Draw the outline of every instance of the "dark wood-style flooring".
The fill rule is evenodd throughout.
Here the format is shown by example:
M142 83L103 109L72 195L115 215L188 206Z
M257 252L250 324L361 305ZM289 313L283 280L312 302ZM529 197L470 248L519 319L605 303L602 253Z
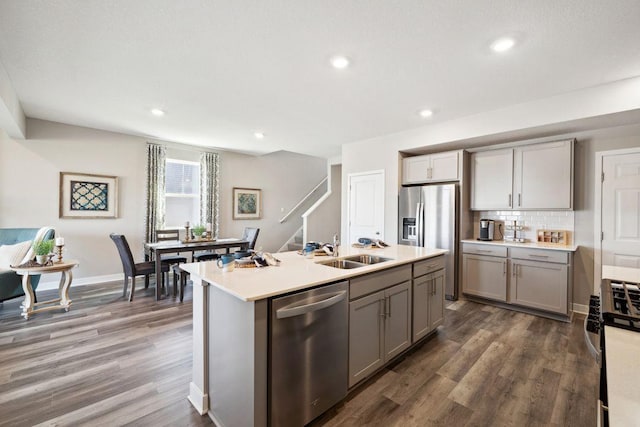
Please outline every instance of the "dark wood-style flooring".
M190 286L182 305L171 298L156 302L150 290L138 289L133 304L121 297L121 284L71 287L72 308L68 313L55 311L37 314L26 322L19 315L20 298L0 305L0 426L73 425L200 426L213 424L208 418L199 416L186 399L191 373L191 301ZM584 347L581 322L567 324L466 301L448 304L445 324L436 336L373 377L340 404L316 421L314 425L445 426L525 426L530 425L595 426L598 368ZM40 300L54 298L56 291L39 292Z

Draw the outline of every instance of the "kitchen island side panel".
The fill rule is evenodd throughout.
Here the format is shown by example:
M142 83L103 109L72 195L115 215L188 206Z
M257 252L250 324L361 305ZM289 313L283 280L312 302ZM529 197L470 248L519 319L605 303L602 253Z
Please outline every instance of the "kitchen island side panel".
M228 427L267 427L267 373L268 305L266 299L253 302L245 302L213 286L209 286L209 337L208 341L209 415L218 425Z

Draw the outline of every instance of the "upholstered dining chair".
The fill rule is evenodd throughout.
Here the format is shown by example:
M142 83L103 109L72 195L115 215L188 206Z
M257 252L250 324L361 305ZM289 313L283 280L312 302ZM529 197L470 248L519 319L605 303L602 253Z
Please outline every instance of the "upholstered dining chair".
M111 233L110 237L114 242L118 250L123 267L124 275L124 279L123 296L126 296L128 286L129 278L131 278L131 290L129 299L130 303L134 297L136 276L144 276L147 283L150 275L155 273L155 265L154 261L135 263L128 243L125 236L120 234ZM156 278L156 281L161 280L164 284L164 276L169 270L170 264L166 263L161 263L162 278ZM162 287L157 284L157 292L161 292Z

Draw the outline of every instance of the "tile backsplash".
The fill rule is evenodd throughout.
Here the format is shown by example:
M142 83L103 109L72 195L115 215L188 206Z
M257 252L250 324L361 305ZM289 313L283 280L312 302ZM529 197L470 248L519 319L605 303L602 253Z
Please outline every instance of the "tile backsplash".
M567 231L568 244L573 244L574 224L574 211L476 211L474 214L474 238L479 237L479 223L480 219L491 219L495 221L495 240L502 240L500 232L504 233L504 225L505 221L516 221L525 227L523 234L527 242L535 242L537 239L537 229L559 230L563 230ZM503 225L501 231L499 225Z

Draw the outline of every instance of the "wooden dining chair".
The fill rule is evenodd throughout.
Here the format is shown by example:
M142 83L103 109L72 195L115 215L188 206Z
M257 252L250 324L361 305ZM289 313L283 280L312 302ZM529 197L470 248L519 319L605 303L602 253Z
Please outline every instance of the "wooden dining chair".
M126 296L128 286L129 278L131 278L131 290L129 298L130 303L133 299L135 288L135 284L136 276L145 276L145 280L148 280L149 276L155 273L155 263L152 261L135 263L128 243L125 236L120 234L111 233L110 237L114 242L118 250L123 267L124 275L124 279L123 296ZM161 279L156 277L156 281L160 280L164 283L165 275L169 270L169 264L162 263L161 267L162 275ZM156 284L157 288L157 292L161 292L161 287Z

